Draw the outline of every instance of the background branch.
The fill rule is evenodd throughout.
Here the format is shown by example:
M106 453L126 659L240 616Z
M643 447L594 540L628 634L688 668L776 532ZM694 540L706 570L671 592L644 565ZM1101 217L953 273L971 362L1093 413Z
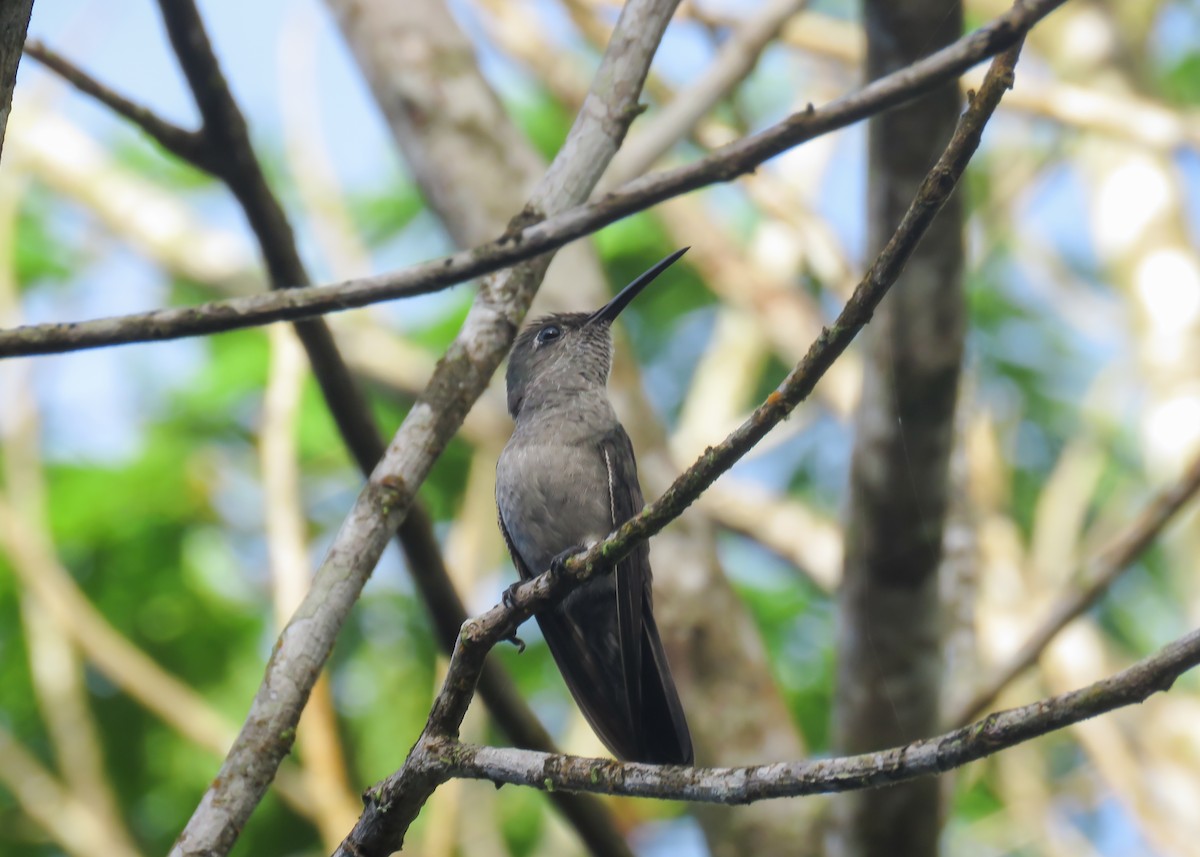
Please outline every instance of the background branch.
M1071 588L1061 595L1035 630L1012 657L981 682L974 695L946 720L951 724L960 725L980 715L1014 680L1035 663L1053 639L1068 625L1096 604L1123 572L1129 569L1141 554L1149 548L1175 516L1200 490L1200 457L1194 459L1178 480L1155 495L1130 526L1083 568Z
M22 47L25 41L33 5L33 0L10 0L0 7L0 154L2 154L7 126L10 113Z
M701 119L753 71L766 47L775 39L788 20L807 4L807 0L768 0L754 14L738 24L699 79L671 100L623 147L605 175L597 191L602 192L643 174L679 140L690 136Z
M90 857L100 851L113 857L139 857L139 853L122 837L114 837L111 829L92 807L72 793L47 770L33 754L15 741L7 729L0 725L0 780L30 818L35 820L67 853L79 857Z
M848 755L899 745L938 731L943 663L939 574L949 493L948 472L966 325L964 209L962 194L951 198L923 239L865 335L862 391L855 419L846 511L844 571L837 595L835 696L829 722L837 752ZM962 102L957 84L949 82L920 99L868 120L867 241L872 250L883 245L932 161L953 132ZM835 799L832 825L826 838L827 857L937 857L942 815L938 782L925 780L896 788L859 791ZM963 3L943 0L864 0L868 79L904 68L938 46L952 42L963 29ZM1019 44L1001 57L1004 68L1011 74Z
M38 41L30 41L25 46L25 53L37 60L80 91L90 96L139 128L167 151L185 161L210 174L218 175L219 159L204 131L191 131L164 120L153 111L125 97L104 85L63 56Z
M424 294L535 257L615 221L677 195L714 183L732 180L789 148L920 96L978 62L1004 50L1066 0L1031 0L914 65L878 80L824 108L802 111L761 133L736 142L699 161L631 181L598 200L525 225L526 217L497 241L391 274L222 301L188 308L169 309L85 322L32 325L0 332L0 357L25 356L144 341L157 341L244 328L276 321L292 320L406 296Z

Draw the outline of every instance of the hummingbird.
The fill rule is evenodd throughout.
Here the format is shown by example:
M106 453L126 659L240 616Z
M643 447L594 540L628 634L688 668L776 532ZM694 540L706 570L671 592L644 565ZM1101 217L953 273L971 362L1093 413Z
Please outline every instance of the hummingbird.
M507 368L507 406L516 426L497 463L496 494L500 527L522 583L548 569L560 572L565 559L597 543L644 508L632 443L605 393L612 362L612 323L636 295L688 250L684 248L659 261L594 313L558 313L536 319L517 336ZM652 611L651 571L648 545L643 541L608 574L590 579L536 617L552 655L576 703L605 746L620 760L665 764L691 764L694 758L691 737Z

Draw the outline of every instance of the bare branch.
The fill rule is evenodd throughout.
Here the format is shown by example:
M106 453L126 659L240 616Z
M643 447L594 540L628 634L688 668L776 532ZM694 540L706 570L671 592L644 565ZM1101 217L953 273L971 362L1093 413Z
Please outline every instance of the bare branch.
M736 804L760 800L856 790L897 783L951 770L1013 746L1121 707L1141 703L1157 692L1166 692L1180 676L1200 663L1200 630L1195 630L1121 672L1083 688L989 716L983 720L942 735L887 750L848 757L731 768L695 768L628 763L465 745L444 738L427 744L432 762L444 766L446 775L525 785L546 790L554 789L711 803Z
M217 855L227 853L292 743L297 717L339 630L390 537L409 512L419 486L509 348L517 323L533 299L545 262L516 269L509 278L484 284L462 328L424 393L415 404L339 530L305 600L279 638L244 725L219 773L172 850L172 855ZM619 145L636 111L641 84L676 3L672 0L632 0L625 7L590 94L550 171L535 192L525 214L537 219L583 200Z
M296 436L296 421L308 368L302 346L291 330L280 327L270 329L271 354L259 433L259 460L263 489L263 512L276 627L282 627L303 598L309 581L310 562L307 553L307 524L302 501L301 476ZM331 847L338 842L357 813L358 798L350 784L328 673L322 675L314 688L297 728L297 743L305 765L304 780L316 813L314 819L322 841Z
M640 175L646 171L679 140L688 136L703 117L753 71L766 47L774 40L788 20L806 5L807 0L768 0L752 15L738 25L721 47L713 61L699 78L669 102L638 134L634 135L614 160L600 187L601 191Z
M158 341L244 328L282 320L294 320L397 298L428 293L539 255L664 200L718 182L732 180L789 148L915 98L1017 42L1030 28L1066 0L1031 0L911 67L887 76L823 108L803 111L760 133L736 142L699 161L634 180L593 203L582 205L528 226L516 225L494 242L390 274L325 285L215 302L194 307L169 309L84 322L32 325L0 332L0 357L53 353L135 342Z
M217 174L217 160L204 131L191 131L167 121L150 109L123 96L103 84L63 56L38 41L29 41L25 47L25 53L38 61L57 74L81 92L95 99L139 128L167 151L207 173Z
M0 152L3 147L21 53L21 47L25 40L33 6L33 0L11 0L0 6Z
M498 642L511 636L519 623L560 599L587 579L608 572L641 541L660 531L808 396L819 379L865 325L954 188L978 146L986 123L1011 85L1019 44L993 61L984 84L959 123L947 147L924 181L899 226L831 327L825 329L804 358L747 421L718 445L710 448L664 494L604 540L566 561L564 573L544 573L513 591L512 606L499 605L464 625L442 687L435 699L425 729L400 770L364 795L366 810L336 855L384 854L402 841L403 835L437 786L450 776L443 747L457 737L487 652Z
M992 704L1007 686L1037 661L1043 651L1062 630L1096 603L1118 578L1150 546L1176 514L1200 491L1200 457L1196 457L1179 480L1156 494L1129 528L1121 534L1084 568L1076 584L1061 596L1041 623L1016 654L983 682L972 698L948 719L949 724L960 725L975 717Z
M53 617L61 632L65 633L101 674L184 738L216 756L224 752L234 735L234 727L200 694L166 670L112 626L82 592L57 557L44 533L20 526L18 515L0 494L0 545L8 552L15 575L29 595L39 601ZM304 816L317 814L303 785L301 772L289 763L274 782L282 797Z

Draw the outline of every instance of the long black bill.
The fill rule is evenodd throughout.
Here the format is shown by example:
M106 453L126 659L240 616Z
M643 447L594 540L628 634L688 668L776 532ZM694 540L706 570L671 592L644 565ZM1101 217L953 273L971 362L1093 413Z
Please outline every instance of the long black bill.
M660 274L682 256L691 247L684 247L661 260L633 281L604 306L587 318L585 323L590 324L602 322L611 323L636 296Z

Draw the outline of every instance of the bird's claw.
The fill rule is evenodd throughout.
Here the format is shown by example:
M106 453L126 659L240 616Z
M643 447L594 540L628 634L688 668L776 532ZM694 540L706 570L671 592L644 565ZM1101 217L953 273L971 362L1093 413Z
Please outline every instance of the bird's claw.
M550 561L549 570L552 575L557 576L566 574L565 562L575 555L584 551L585 549L581 544L567 549L558 554Z
M524 581L517 581L506 588L502 594L501 600L504 607L512 610L515 606L515 600L516 592ZM502 639L503 641L511 643L516 646L519 654L525 652L526 644L517 636L515 628L512 633Z
M521 638L517 636L515 630L513 633L503 639L504 642L508 642L517 647L517 653L521 654L526 650L526 645Z

